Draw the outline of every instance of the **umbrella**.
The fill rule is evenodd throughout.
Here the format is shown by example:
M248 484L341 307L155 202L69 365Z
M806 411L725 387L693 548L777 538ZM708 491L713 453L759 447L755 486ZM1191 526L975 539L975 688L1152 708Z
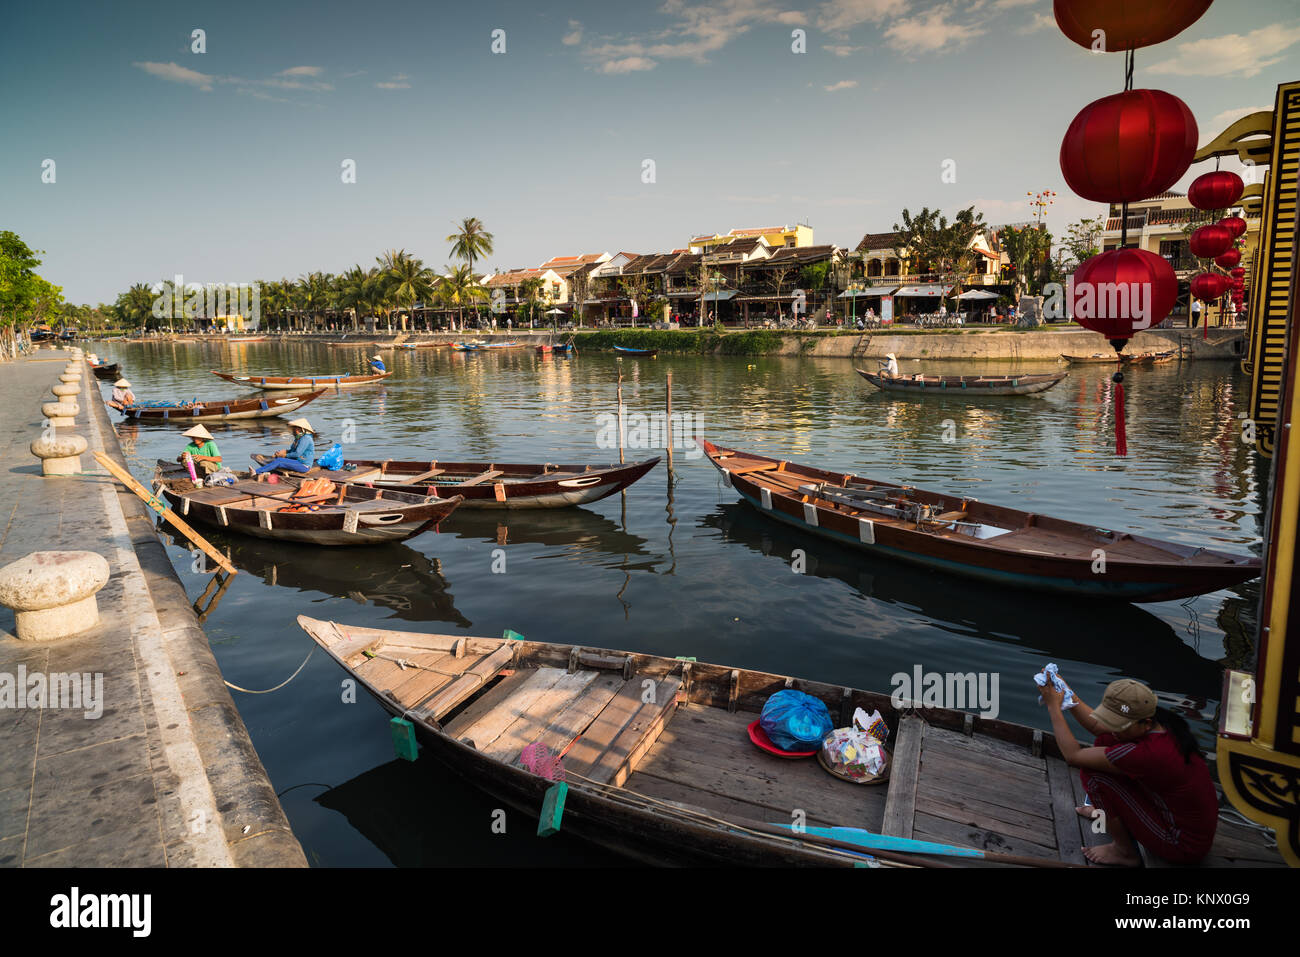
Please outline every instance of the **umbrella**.
M564 311L558 308L554 308L548 311L544 314L551 315L563 315Z
M998 294L980 290L970 290L957 297L960 300L986 300L999 298Z

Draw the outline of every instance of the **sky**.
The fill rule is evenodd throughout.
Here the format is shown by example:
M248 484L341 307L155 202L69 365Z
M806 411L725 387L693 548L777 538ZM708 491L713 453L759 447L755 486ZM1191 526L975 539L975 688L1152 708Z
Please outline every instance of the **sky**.
M976 207L992 225L1031 219L1026 192L1056 191L1047 219L1054 233L1105 208L1070 195L1059 170L1060 137L1083 105L1123 89L1123 55L1090 53L1067 39L1054 24L1051 0L726 0L722 2L314 2L50 2L10 6L0 36L0 224L46 254L39 271L75 303L110 301L132 284L183 275L186 282L252 282L371 264L386 249L406 249L439 271L452 260L446 237L463 217L478 216L496 239L484 268L532 267L553 256L602 251L658 252L685 246L692 236L743 227L808 223L818 242L853 247L865 233L890 231L904 209ZM1188 103L1207 142L1241 114L1272 107L1277 84L1300 79L1300 10L1292 0L1217 0L1200 20L1167 43L1137 51L1134 86L1167 90ZM343 182L348 160L355 164L355 182Z

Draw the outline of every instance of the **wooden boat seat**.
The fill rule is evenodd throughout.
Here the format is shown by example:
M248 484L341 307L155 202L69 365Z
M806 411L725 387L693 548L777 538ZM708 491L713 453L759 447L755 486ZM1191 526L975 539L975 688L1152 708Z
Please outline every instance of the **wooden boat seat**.
M414 484L422 482L440 475L446 474L444 469L433 468L417 475L409 477L402 477L402 482L406 484Z
M494 469L479 474L465 481L456 484L461 487L477 485L496 478L504 474L501 470Z
M634 675L600 712L581 738L577 739L565 760L565 771L605 784L621 787L635 768L635 764L649 749L662 731L677 706L677 693L681 686L681 680L672 676L653 680L654 700L650 702L643 701L644 692L643 679Z

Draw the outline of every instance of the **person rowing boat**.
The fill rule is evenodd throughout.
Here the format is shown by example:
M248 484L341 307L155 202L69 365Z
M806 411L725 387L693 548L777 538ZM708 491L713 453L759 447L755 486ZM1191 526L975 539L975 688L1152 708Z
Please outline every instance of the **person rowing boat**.
M891 378L895 378L899 376L899 368L896 356L893 352L886 355L886 361L878 363L882 374Z
M314 459L314 430L304 417L290 421L289 426L294 436L294 440L289 449L276 450L274 458L252 471L257 476L275 469L286 469L299 472L307 472L312 468Z

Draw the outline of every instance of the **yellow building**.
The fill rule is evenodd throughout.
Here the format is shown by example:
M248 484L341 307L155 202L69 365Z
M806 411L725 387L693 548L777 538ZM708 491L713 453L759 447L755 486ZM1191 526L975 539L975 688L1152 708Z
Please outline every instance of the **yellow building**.
M692 254L707 254L719 246L728 244L738 239L761 238L770 248L814 246L812 227L802 224L797 224L792 226L768 227L734 229L724 234L695 236L690 240L689 247Z

